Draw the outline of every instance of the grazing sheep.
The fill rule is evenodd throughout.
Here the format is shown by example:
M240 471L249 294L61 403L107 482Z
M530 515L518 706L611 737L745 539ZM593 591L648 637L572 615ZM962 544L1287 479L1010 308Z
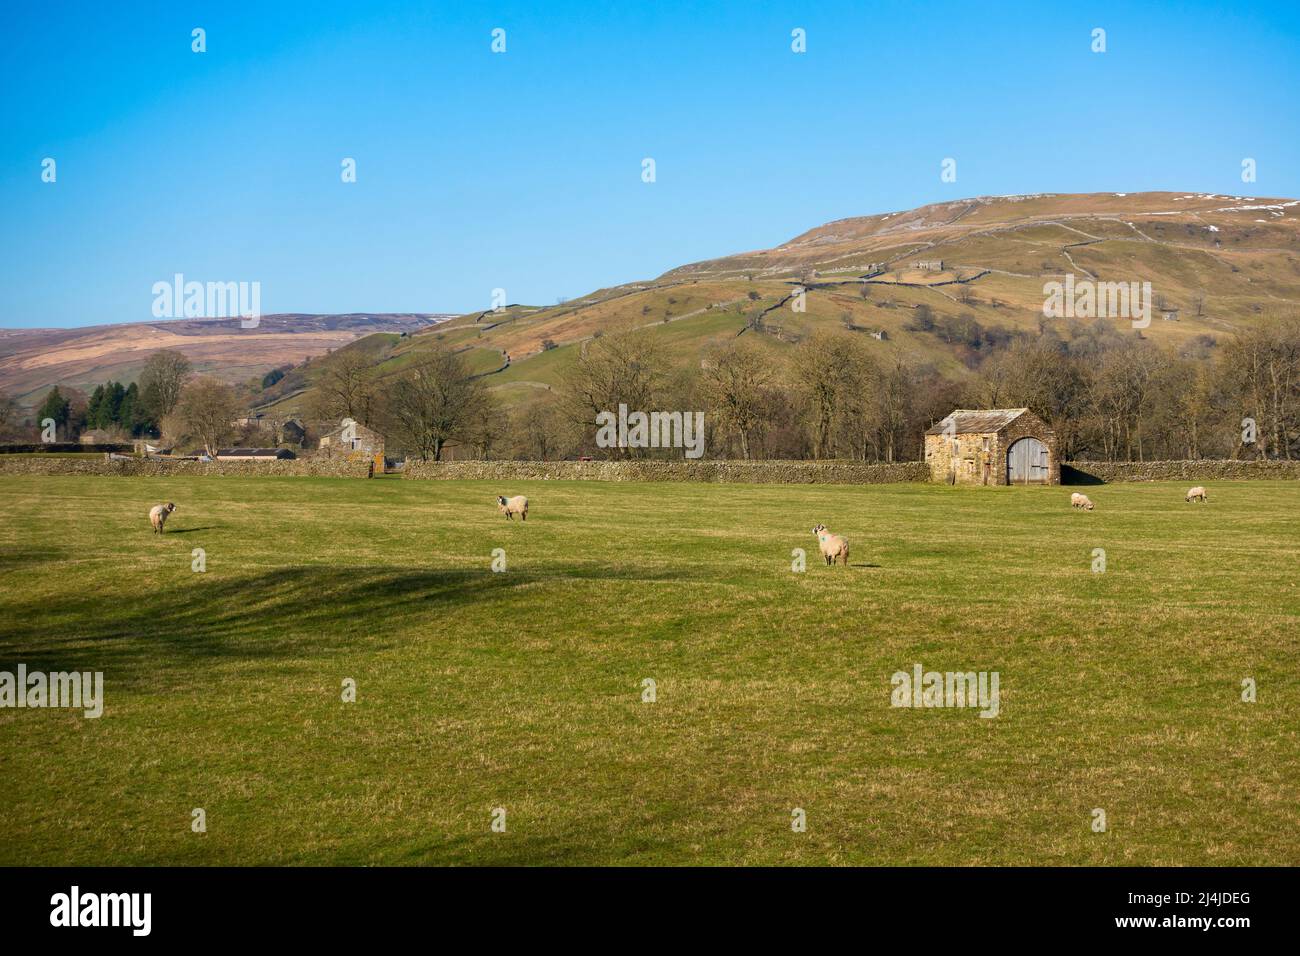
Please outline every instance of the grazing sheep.
M1088 496L1077 492L1072 494L1070 499L1072 508L1080 508L1086 510L1093 510L1095 506Z
M1185 501L1190 502L1195 500L1203 502L1208 500L1207 490L1202 486L1197 486L1190 489L1186 494Z
M159 534L163 533L165 521L170 514L175 510L176 506L172 503L161 504L152 507L149 513L149 517L154 533Z
M821 552L828 567L838 559L842 559L843 566L848 567L849 546L847 540L840 536L830 534L824 525L818 524L812 529L812 533L817 536Z
M519 495L508 498L502 495L496 498L499 510L508 520L512 520L514 514L520 514L521 520L526 521L528 509L528 499L524 496Z

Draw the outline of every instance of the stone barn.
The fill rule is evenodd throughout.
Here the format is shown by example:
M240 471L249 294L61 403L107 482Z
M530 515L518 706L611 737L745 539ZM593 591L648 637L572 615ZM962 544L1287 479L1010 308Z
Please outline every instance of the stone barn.
M1060 466L1053 429L1025 407L1016 409L956 410L925 432L925 461L929 465L932 480L936 482L989 485L1028 484L1060 484Z
M385 467L385 440L383 435L364 426L354 422L349 426L341 426L320 437L318 454L323 457L340 457L350 460L369 461L373 467L373 473L383 475Z

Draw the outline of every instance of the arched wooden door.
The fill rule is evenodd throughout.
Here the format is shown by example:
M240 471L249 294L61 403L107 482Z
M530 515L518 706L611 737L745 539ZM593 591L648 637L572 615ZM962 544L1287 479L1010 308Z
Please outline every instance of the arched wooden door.
M1009 448L1007 454L1007 478L1008 484L1048 483L1050 471L1047 445L1035 438L1026 437L1017 440Z

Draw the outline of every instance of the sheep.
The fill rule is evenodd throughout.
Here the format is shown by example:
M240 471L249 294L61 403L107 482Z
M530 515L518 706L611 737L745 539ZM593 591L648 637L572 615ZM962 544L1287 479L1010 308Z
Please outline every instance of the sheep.
M818 524L812 529L812 533L817 536L821 552L827 566L832 566L836 559L842 559L843 566L848 567L849 546L847 540L840 536L830 534L824 525Z
M1080 508L1086 510L1093 510L1095 506L1088 496L1077 492L1072 494L1070 499L1072 508Z
M524 496L519 495L511 497L498 496L496 500L500 512L509 520L513 520L513 514L521 515L521 520L526 521L528 509L528 499Z
M1208 500L1207 490L1202 486L1195 486L1188 491L1185 497L1185 502L1199 501L1203 502Z
M174 503L167 503L152 507L149 513L149 517L151 525L155 534L159 534L163 533L165 521L170 514L174 511L176 507Z

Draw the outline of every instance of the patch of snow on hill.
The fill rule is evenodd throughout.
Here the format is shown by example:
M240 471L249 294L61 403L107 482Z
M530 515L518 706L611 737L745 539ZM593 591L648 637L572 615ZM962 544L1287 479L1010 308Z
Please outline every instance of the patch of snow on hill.
M1252 210L1281 210L1293 206L1300 205L1300 200L1294 200L1284 203L1244 205L1216 208L1213 212L1249 211ZM1281 213L1273 213L1277 215Z

